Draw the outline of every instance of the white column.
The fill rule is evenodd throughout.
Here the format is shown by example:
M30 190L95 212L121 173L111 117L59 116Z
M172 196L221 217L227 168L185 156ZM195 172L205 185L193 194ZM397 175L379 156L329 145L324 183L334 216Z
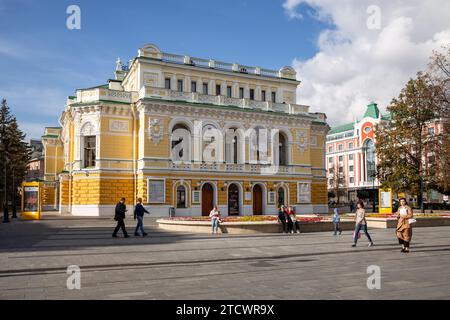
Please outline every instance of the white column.
M184 81L184 86L183 91L186 92L191 92L191 80L190 76L185 76Z
M215 80L210 80L209 83L208 94L211 95L215 95Z
M176 91L177 89L177 78L175 74L174 73L171 77L171 90L172 90Z

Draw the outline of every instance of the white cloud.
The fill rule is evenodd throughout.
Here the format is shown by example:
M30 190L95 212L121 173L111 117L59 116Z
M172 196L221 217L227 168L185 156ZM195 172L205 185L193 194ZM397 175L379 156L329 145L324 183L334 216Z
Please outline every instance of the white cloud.
M293 64L302 83L297 91L298 103L311 105L312 110L326 112L330 124L335 125L353 121L355 117L361 117L367 104L372 100L377 102L383 112L393 97L397 97L404 84L420 70L425 68L433 49L439 49L443 44L450 43L450 23L448 17L450 10L450 1L444 0L427 1L413 0L348 0L344 1L322 0L288 0L282 5L289 17L295 15L300 4L307 4L316 10L315 18L323 21L332 22L335 27L322 31L317 41L318 51L312 58L305 60L294 59ZM370 5L377 5L380 9L380 29L369 29L366 23L370 15L366 11Z

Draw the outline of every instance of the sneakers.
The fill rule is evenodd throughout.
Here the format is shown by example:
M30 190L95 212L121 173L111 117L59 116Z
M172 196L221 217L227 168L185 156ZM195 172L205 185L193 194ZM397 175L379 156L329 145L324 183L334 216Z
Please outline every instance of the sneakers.
M299 230L295 231L299 234L300 234L300 231Z
M356 243L354 243L353 242L352 247L356 247Z
M144 232L142 236L143 237L145 237L149 234Z
M410 253L409 248L405 248L404 252L407 253L409 253L409 251Z
M339 235L343 234L342 233L342 231L339 231Z
M368 247L370 247L374 245L372 241L371 243L368 244Z

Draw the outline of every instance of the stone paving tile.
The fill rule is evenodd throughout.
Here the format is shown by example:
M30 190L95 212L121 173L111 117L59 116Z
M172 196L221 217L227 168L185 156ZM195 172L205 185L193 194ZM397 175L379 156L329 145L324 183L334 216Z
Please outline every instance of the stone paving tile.
M405 297L422 299L450 297L450 287L442 283L442 279L450 279L450 273L445 267L450 263L450 235L448 227L422 228L415 230L411 253L405 256L400 253L392 230L371 230L377 246L368 249L363 239L356 249L350 247L351 233L335 238L329 233L315 233L295 235L223 235L218 236L159 232L151 225L151 238L110 239L111 224L103 219L66 219L62 220L44 220L31 224L15 221L12 228L0 224L0 299L187 299L380 299L384 297L401 298ZM82 272L82 290L67 290L65 286L67 276L66 269L69 264L81 265ZM366 267L373 264L379 265L382 271L382 290L368 290L366 284L367 276ZM16 236L16 242L1 240L12 235Z

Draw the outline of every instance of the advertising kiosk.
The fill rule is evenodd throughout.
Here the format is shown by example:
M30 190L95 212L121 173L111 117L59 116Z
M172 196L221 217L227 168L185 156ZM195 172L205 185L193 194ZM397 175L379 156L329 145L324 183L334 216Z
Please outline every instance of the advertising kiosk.
M381 189L380 187L379 192L379 213L382 214L391 214L392 212L392 189L388 188L389 189Z
M23 182L22 185L22 211L21 218L28 220L37 220L41 219L42 203L41 199L42 189L42 183L38 182Z

